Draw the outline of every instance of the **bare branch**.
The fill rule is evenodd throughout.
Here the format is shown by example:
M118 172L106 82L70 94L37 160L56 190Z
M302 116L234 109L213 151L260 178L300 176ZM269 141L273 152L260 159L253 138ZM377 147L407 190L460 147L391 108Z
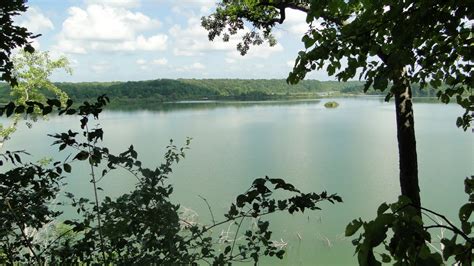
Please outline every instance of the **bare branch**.
M214 226L216 223L211 207L209 203L206 198L205 198L200 195L198 195L206 204L209 210L213 224Z

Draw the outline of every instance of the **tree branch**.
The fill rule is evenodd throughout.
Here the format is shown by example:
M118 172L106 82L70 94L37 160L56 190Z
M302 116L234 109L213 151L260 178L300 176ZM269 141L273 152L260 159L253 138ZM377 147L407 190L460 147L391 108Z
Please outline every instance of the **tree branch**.
M209 210L213 224L215 225L216 223L211 207L209 203L206 198L205 198L200 195L198 195L206 204Z
M271 24L278 23L282 25L286 18L285 8L289 8L294 10L298 10L303 12L308 13L310 10L308 6L295 3L291 2L282 1L279 3L271 3L267 0L263 0L256 6L273 7L279 9L280 17L278 18L273 19L267 22L267 24Z

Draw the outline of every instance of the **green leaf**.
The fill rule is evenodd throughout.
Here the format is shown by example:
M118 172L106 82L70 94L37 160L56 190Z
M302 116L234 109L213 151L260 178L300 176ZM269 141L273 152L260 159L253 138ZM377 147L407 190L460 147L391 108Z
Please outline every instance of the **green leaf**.
M443 251L443 257L445 260L452 256L454 253L455 240L454 238L452 239L450 240L446 239L442 239L441 242L444 246ZM454 239L454 242L453 240Z
M360 218L358 219L354 219L351 223L347 225L345 231L345 235L346 237L354 235L354 233L356 233L362 225L363 223L361 219Z
M45 106L43 110L42 109L42 114L45 115L46 115L52 112L52 107L50 106Z
M248 200L247 201L247 196L246 196L242 194L240 195L236 198L236 206L239 207L243 207Z
M313 46L316 40L317 39L314 39L308 36L309 35L304 35L302 39L303 42L305 46L305 49L307 49L312 46Z
M25 110L25 106L23 105L19 105L21 106L17 106L15 110L15 113L20 114L24 112Z
M29 45L27 45L24 47L24 51L31 54L32 52L33 54L35 50L33 46Z
M71 166L69 164L65 163L63 166L65 172L70 173L71 173Z
M285 252L284 250L279 250L278 253L277 251L275 255L280 259L283 259L283 254L284 256Z
M375 91L376 90L383 91L387 88L388 84L388 80L385 76L381 75L379 75L375 77L373 85Z
M386 203L384 201L384 203L380 205L377 211L377 215L380 215L384 213L384 212L390 208L390 206Z
M72 106L73 102L71 99L70 99L69 98L66 102L67 109L68 108L71 106Z
M16 153L15 152L14 156L17 162L19 162L21 165L22 162L20 156Z
M81 151L73 158L76 159L81 160L81 161L85 160L89 157L89 153L85 151Z
M12 115L15 109L15 104L12 102L9 103L5 106L6 110L6 116L9 117Z
M340 203L344 202L343 201L341 197L337 195L333 195L332 198L336 201Z
M388 255L383 253L381 254L380 254L382 258L382 262L385 263L390 263L391 261L391 257Z
M59 107L61 106L61 102L57 99L48 99L47 102L48 105L53 106Z
M460 208L459 213L459 219L463 222L467 222L470 217L474 208L474 204L472 203L466 203Z

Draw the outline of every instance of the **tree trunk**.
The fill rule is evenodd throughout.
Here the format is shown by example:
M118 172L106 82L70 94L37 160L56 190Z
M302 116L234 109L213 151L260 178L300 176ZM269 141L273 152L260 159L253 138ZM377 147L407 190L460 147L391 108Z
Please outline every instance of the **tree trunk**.
M418 170L415 133L412 97L412 93L409 81L405 78L406 72L402 69L394 79L394 87L392 91L395 97L398 145L399 151L399 162L401 194L411 199L412 203L416 206L421 206L420 194L420 190L418 182Z

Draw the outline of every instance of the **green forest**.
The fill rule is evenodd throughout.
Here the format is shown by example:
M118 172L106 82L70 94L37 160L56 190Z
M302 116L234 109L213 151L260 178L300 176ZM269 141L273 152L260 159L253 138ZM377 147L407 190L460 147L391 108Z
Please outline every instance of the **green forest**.
M282 79L158 79L156 80L117 82L82 82L78 83L64 82L54 83L58 88L67 93L70 98L78 102L93 101L99 96L105 94L110 97L112 107L188 100L264 100L287 99L304 99L341 96L367 95L386 95L379 91L370 90L366 93L363 92L364 83L359 81L338 82L332 81L304 80L292 86ZM0 88L0 101L5 103L12 100L7 83L1 83ZM414 89L414 96L421 97L436 97L435 90L426 88L422 90Z

